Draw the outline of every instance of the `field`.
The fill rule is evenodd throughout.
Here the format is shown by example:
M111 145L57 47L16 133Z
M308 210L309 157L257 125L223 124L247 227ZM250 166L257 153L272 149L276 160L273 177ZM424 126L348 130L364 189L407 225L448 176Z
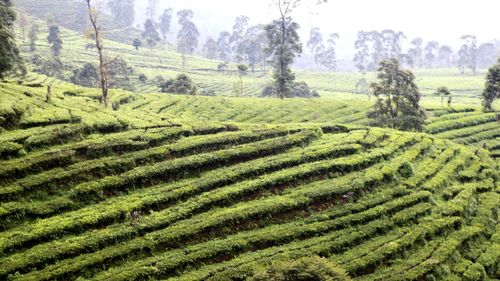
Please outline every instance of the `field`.
M199 280L243 280L257 268L274 259L288 259L317 253L336 262L358 280L419 280L433 277L459 281L462 275L474 280L499 277L499 229L495 215L500 205L497 166L484 149L458 145L428 135L365 127L363 118L351 121L352 125L335 125L337 120L359 106L324 100L270 100L260 110L253 99L215 98L136 94L116 90L111 99L122 104L118 111L103 111L96 98L99 93L62 83L55 87L53 101L45 102L44 88L28 87L14 83L1 83L1 125L5 130L0 136L1 157L0 217L2 228L0 235L0 277L12 280L72 280L80 276L90 280L142 280L146 279ZM493 124L488 115L477 113L450 113L436 111L436 121L429 124L425 130L468 142L469 138L457 132L461 127L452 124L459 114L471 124ZM312 108L322 113L315 119ZM273 112L270 116L257 110Z
M371 127L367 114L374 102L372 97L355 93L355 85L361 77L358 73L330 73L295 70L298 81L305 81L322 95L319 99L294 99L256 98L272 77L268 68L259 68L244 77L244 95L239 97L233 90L238 78L236 64L230 63L225 71L216 70L221 62L189 55L186 69L182 69L181 56L168 44L136 51L130 43L139 32L111 27L105 43L109 55L123 57L135 71L131 79L134 90L112 89L109 96L115 108L104 111L99 89L80 87L67 82L73 70L88 62L97 63L96 51L84 48L89 41L76 31L61 27L63 43L61 58L65 65L64 80L35 73L29 63L26 77L12 77L0 82L0 280L224 280L245 280L258 270L277 260L294 260L303 256L318 255L335 263L355 280L500 280L500 126L497 113L482 113L480 95L484 86L485 69L477 75L459 75L456 69L414 70L423 97L422 104L428 117L422 133ZM155 76L170 78L186 72L202 91L212 90L215 96L161 94ZM55 4L49 1L19 0L21 12L41 27L36 54L48 60L47 22L31 15L45 16L37 6ZM439 86L447 86L453 93L453 103L448 108L434 92ZM17 27L16 32L23 56L28 62L32 56ZM76 14L76 3L56 0L61 9ZM52 86L52 99L46 100L46 85ZM375 81L376 73L367 73L367 82ZM148 81L140 83L138 74L146 74ZM61 22L76 23L67 18ZM498 100L493 108L500 109Z

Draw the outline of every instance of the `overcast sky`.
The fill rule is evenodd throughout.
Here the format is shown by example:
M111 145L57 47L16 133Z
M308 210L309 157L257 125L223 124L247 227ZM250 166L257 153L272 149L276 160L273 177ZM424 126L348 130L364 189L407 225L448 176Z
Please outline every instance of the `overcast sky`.
M301 26L302 42L306 42L310 27L319 26L324 34L335 32L341 36L338 42L338 58L348 60L352 59L354 41L359 30L374 30L391 29L404 32L410 40L418 36L423 37L425 41L435 40L443 44L452 45L456 50L460 37L464 34L476 34L480 43L500 38L500 31L498 23L500 7L500 0L340 0L329 0L327 4L315 5L316 0L303 0L304 4L292 15ZM176 11L187 8L194 10L195 14L195 21L203 34L216 37L220 30L230 30L236 16L243 14L249 16L252 24L261 23L266 23L277 17L278 13L277 9L270 5L271 0L160 0L161 9L171 7ZM137 16L143 15L147 0L136 0L138 4Z

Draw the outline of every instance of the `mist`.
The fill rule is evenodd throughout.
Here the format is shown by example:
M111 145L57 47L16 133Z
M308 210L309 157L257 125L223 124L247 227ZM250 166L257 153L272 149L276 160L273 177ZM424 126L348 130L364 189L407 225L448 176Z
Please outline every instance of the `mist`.
M497 16L497 12L500 8L500 2L488 0L466 1L458 1L446 0L438 1L424 0L416 2L389 0L370 1L366 0L331 0L326 4L316 5L314 0L304 1L302 8L296 10L293 14L294 20L301 25L300 34L304 49L303 56L307 56L308 51L305 45L309 35L310 27L319 26L325 38L329 33L338 33L340 37L337 41L337 55L339 62L339 69L352 70L352 59L354 55L354 43L358 31L365 31L389 29L405 32L406 38L403 43L403 48L407 49L410 41L416 37L422 37L425 42L434 41L451 46L455 52L460 46L460 36L467 34L474 34L480 43L491 42L500 37L500 33L492 22ZM247 15L250 19L250 24L267 23L274 19L279 15L276 7L272 6L270 0L237 1L231 0L215 0L211 1L195 0L173 1L160 1L159 15L163 9L170 7L176 12L183 9L191 9L195 12L194 20L201 32L201 45L208 36L216 38L221 30L231 30L235 18L240 15ZM146 17L145 12L148 0L136 0L136 25L142 26ZM176 18L173 19L175 29Z

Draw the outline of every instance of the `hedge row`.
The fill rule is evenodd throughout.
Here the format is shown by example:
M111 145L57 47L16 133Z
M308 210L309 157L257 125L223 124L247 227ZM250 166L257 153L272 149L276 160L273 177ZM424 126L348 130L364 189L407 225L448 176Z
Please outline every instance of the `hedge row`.
M101 198L105 197L104 192L122 191L130 187L136 187L141 188L156 183L158 178L165 179L172 177L180 178L184 173L191 172L196 169L212 168L236 161L242 161L257 156L262 156L269 155L296 146L306 144L317 138L321 131L308 131L310 130L287 136L247 144L224 150L190 156L169 161L162 162L152 165L138 167L128 172L115 176L106 177L97 182L90 182L79 185L72 189L72 197L77 200L85 201L89 199Z
M114 257L121 256L145 247L152 247L161 243L176 243L181 237L194 235L209 228L216 228L220 226L264 216L280 213L293 209L303 207L323 198L331 197L336 194L340 195L363 188L365 184L371 184L374 179L359 177L364 173L358 172L339 178L317 182L291 190L281 195L276 195L238 204L222 209L215 209L180 222L161 230L150 232L141 237L91 254L81 255L66 262L82 267L88 267ZM145 227L149 230L157 228L153 225L165 226L182 218L183 214L190 214L193 209L200 208L200 203L213 201L217 201L233 192L239 192L238 189L245 187L244 183L235 185L233 188L227 187L220 191L200 197L191 201L187 201L164 211L156 213L145 218L136 226L130 228ZM44 276L60 265L54 265L42 270ZM378 151L371 153L377 155L384 152ZM365 157L357 157L362 161ZM374 170L380 167L373 167ZM401 142L405 143L402 138ZM252 185L245 184L249 187ZM65 274L60 272L57 274Z
M462 118L458 119L448 120L432 123L426 126L425 131L431 134L441 133L442 132L466 127L470 127L482 124L496 121L496 115L493 113L486 113L488 114L476 115Z
M187 155L208 150L220 148L232 144L237 144L251 142L262 139L270 138L280 135L286 134L286 132L280 131L269 131L257 133L241 131L243 132L231 132L205 136L198 136L182 139L176 143L152 148L127 154L80 162L72 165L64 169L58 168L47 171L21 179L8 186L0 187L0 200L4 201L26 192L33 190L37 190L50 188L63 189L79 182L107 175L119 173L130 170L138 166L159 161L165 161L165 159Z
M125 196L105 201L90 208L81 209L74 213L66 213L63 217L71 216L73 223L78 223L83 215L96 218L93 214L99 213L99 221L120 217L133 211L139 211L172 201L181 199L201 191L210 189L251 177L300 164L318 160L352 154L358 151L361 147L356 144L336 145L322 144L308 147L299 151L290 151L285 155L281 154L250 161L232 166L203 173L199 179L189 180L177 182L171 185L161 185L145 190L140 190ZM0 217L15 215L20 218L27 214L36 215L43 209L43 214L51 213L51 208L57 212L58 205L47 205L45 199L43 202L27 204L23 202L14 202L3 204L0 209ZM344 138L347 143L361 137L354 135L350 138ZM71 200L65 196L59 199L63 201ZM173 190L167 193L166 190ZM54 219L61 219L60 216ZM122 200L127 203L123 204Z
M176 271L179 267L187 265L194 265L206 259L212 259L222 255L230 255L255 248L289 243L297 238L304 239L310 236L315 236L330 231L350 227L371 221L424 200L427 200L430 194L423 192L402 197L390 202L379 205L365 211L344 216L332 220L328 219L331 215L329 210L306 219L284 224L271 226L256 230L239 233L222 239L214 240L182 249L171 250L137 262L131 262L111 269L95 277L94 280L132 280L163 276ZM339 212L335 209L334 213Z

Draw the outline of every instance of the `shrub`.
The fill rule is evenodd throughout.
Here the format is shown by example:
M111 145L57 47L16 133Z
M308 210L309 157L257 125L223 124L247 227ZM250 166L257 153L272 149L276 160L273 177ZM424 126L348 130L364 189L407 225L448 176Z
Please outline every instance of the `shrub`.
M170 79L168 80L160 86L162 92L167 93L190 95L196 95L197 91L197 88L191 78L184 74L180 74L174 79Z
M319 281L340 281L351 280L346 272L335 264L326 259L316 256L314 257L305 257L292 261L281 261L275 262L269 267L263 270L257 270L255 275L248 280L255 281L286 281L290 280Z
M80 69L75 69L71 78L70 79L71 82L78 85L86 87L97 87L99 83L99 76L97 68L92 64L91 63L87 63Z
M296 98L294 97L303 98L316 98L320 97L319 93L314 90L312 92L306 82L297 82L295 83L294 83L291 89L291 94L290 98ZM272 85L267 85L263 90L261 94L261 97L269 97L276 96L276 91L274 86Z

